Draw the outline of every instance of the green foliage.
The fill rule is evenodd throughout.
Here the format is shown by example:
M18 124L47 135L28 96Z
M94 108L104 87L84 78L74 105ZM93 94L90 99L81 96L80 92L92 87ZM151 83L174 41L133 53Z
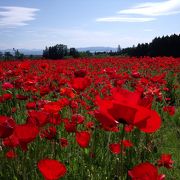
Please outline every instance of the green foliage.
M13 48L14 53L12 55L12 53L8 51L3 53L1 51L0 54L0 60L6 60L4 61L13 60L21 60L25 57L23 53L20 53L18 49L16 50Z
M69 57L78 58L79 56L79 55L78 51L74 48L72 48L68 49L66 45L60 44L56 44L58 45L48 47L47 46L43 52L43 57L47 59L61 59Z
M145 43L141 44L139 43L135 48L135 46L122 49L121 54L127 54L131 56L138 56L136 57L145 56L149 56L153 57L160 56L167 56L180 57L180 35L177 35L176 34L169 36L157 37L153 39L151 43Z

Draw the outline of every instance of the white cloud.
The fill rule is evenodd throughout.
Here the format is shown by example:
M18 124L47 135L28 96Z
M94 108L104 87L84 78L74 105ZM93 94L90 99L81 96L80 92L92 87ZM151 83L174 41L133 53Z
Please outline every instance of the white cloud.
M176 14L180 13L180 0L165 0L167 1L155 2L150 2L142 3L138 5L131 8L122 10L117 13L121 14L130 14L141 15L152 16L156 16L167 15Z
M112 17L98 18L95 20L98 22L147 22L156 20L157 18L154 17L160 16L176 14L179 14L180 12L180 0L165 0L167 1L155 2L151 2L141 3L137 5L127 9L121 10L118 12L116 13L120 14ZM138 17L134 17L133 15L138 15Z
M113 17L99 18L95 20L98 22L146 22L155 20L155 18L143 17L127 17L121 16L123 17L119 16L115 16Z
M8 6L4 7L0 7L0 28L9 28L14 27L27 25L27 22L35 19L36 12L40 10L38 9L33 8L17 7L11 6Z

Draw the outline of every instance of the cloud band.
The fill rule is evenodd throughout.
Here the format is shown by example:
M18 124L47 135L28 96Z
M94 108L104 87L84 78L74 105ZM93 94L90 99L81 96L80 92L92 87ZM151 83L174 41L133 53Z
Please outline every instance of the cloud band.
M0 7L0 26L1 28L13 27L22 26L27 25L27 22L35 19L36 12L40 10L38 9L33 8L19 7L11 6L7 6L5 7Z

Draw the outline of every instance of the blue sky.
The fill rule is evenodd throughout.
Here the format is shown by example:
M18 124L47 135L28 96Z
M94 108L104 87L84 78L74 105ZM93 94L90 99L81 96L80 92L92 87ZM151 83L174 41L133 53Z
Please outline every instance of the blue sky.
M123 47L137 45L137 43L150 42L154 37L158 36L169 35L174 33L179 34L180 32L180 23L178 22L180 19L180 0L0 0L0 49L15 48L41 49L47 46L64 43L70 47L108 46L117 47L119 43Z

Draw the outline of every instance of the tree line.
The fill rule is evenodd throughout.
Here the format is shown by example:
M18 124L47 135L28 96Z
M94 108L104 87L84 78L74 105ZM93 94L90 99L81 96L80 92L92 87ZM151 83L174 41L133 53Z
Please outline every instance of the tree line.
M9 52L3 52L5 53L0 52L0 59L7 60L11 60L18 59L20 60L26 58L35 59L33 58L39 59L37 58L54 59L74 58L95 57L118 56L134 56L138 57L143 56L148 56L152 57L161 56L165 56L180 57L180 33L179 35L173 34L174 35L167 36L157 37L152 40L152 42L148 43L144 43L140 44L140 43L136 46L121 49L120 45L118 45L117 50L118 51L112 52L114 51L106 52L93 52L93 53L89 51L81 52L74 48L70 48L68 49L67 45L62 44L58 44L54 46L46 47L43 51L43 55L36 56L36 55L25 56L25 55L21 53L17 50L13 48L14 53L13 54Z
M114 51L106 52L96 52L92 53L89 51L83 52L79 52L74 48L72 48L68 49L67 46L62 44L50 47L46 47L46 48L43 52L43 57L49 59L62 59L66 57L71 57L75 58L82 57L89 57L94 56L94 57L115 56L137 56L135 57L146 56L154 57L161 56L165 56L170 57L168 56L176 57L180 57L180 35L172 34L174 35L167 36L157 37L152 40L152 42L148 43L144 43L140 44L140 43L136 46L121 49L120 45L118 45L117 51L113 52Z
M77 48L71 47L73 48L68 48L67 45L62 44L58 44L54 46L46 47L43 51L43 58L48 59L56 59L73 58L83 58L92 57L94 54L89 51L87 51L81 52L76 49Z
M57 45L44 48L46 49L44 50L43 51L43 57L47 59L63 59L63 58L72 56L74 58L78 58L79 56L79 52L74 48L72 48L68 49L67 46L68 45L58 44Z
M180 57L180 35L179 35L174 34L170 36L166 36L158 37L154 38L151 43L146 43L138 44L135 48L135 46L127 48L122 49L121 53L119 54L125 54L131 56L138 56L136 57L145 56L155 57L158 56L165 56L170 57L168 56L176 57Z
M10 51L0 52L0 60L10 61L11 60L16 60L31 59L41 59L42 57L42 55L26 55L18 51L20 50L13 48L13 51L9 52Z
M54 46L46 47L43 51L43 58L48 59L56 59L73 58L82 58L95 57L99 57L112 56L119 55L121 50L121 48L119 44L116 52L111 51L107 52L106 51L102 52L90 52L89 50L85 51L79 51L75 48L72 48L68 49L67 46L68 45L58 44Z
M0 59L7 60L12 60L16 59L21 60L25 57L23 53L20 53L18 49L17 50L13 48L14 53L7 52L9 51L2 53L1 51L0 54Z

